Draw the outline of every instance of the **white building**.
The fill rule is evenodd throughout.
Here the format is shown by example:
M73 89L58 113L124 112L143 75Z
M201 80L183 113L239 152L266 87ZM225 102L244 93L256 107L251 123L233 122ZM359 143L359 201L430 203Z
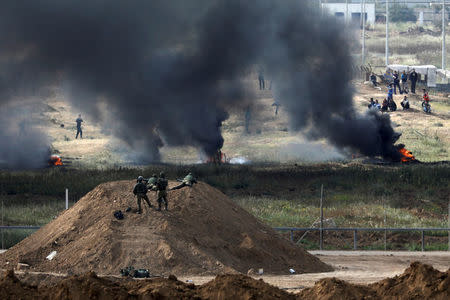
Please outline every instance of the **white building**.
M323 3L322 6L323 11L327 11L330 14L335 16L340 19L344 21L346 20L358 23L360 22L362 7L361 3L349 3L347 8L347 3ZM366 23L373 24L375 23L375 3L365 3L365 8L364 10Z

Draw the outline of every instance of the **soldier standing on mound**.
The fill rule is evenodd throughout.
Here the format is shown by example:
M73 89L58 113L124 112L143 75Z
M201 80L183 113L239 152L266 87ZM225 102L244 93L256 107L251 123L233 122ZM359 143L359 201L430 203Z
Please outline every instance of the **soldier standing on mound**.
M167 191L168 182L165 178L165 176L164 172L161 172L159 177L157 181L156 180L155 188L153 189L157 190L157 195L158 209L156 210L160 211L161 209L162 201L164 201L165 205L165 210L168 210Z
M137 179L137 183L134 188L133 191L133 193L137 196L138 212L136 213L141 214L142 212L141 203L141 199L144 199L151 209L152 206L147 195L146 195L148 190L147 185L143 182L144 180L145 179L141 176L140 175Z

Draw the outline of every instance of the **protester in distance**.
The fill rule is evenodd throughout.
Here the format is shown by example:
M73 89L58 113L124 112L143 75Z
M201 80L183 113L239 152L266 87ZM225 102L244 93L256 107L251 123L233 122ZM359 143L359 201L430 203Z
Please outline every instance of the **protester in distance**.
M388 99L388 106L389 110L393 112L394 111L396 111L397 107L397 106L394 100L392 99Z
M407 97L408 96L404 96L404 98L401 102L401 107L402 105L403 110L408 110L410 107L409 101Z
M418 79L418 75L415 70L416 69L412 69L412 71L409 75L409 80L411 83L411 93L415 94L415 91L416 83Z
M429 95L425 88L424 90L423 88L423 96L422 109L423 109L425 113L431 113L431 108Z
M402 91L400 86L400 82L399 75L397 71L394 71L393 77L394 89L394 94L397 94L397 87L398 89L400 94L402 94Z
M259 79L259 89L261 90L265 90L265 82L263 70L259 70L258 81Z
M379 109L377 110L381 110L381 106L378 101L379 100L375 100L374 108Z
M408 84L407 82L408 76L404 70L401 75L401 84L402 92L407 94L408 92Z
M371 81L374 87L377 87L378 85L376 76L373 72L370 77L370 81Z
M83 120L81 117L81 114L79 114L77 119L76 120L77 127L76 140L78 137L79 134L81 139L82 139L82 127L81 127Z
M388 87L388 91L387 100L390 101L388 100L393 99L394 88L392 83L391 84L390 83Z
M383 112L387 112L388 108L388 102L386 98L385 98L382 103L381 111Z
M373 98L370 98L370 102L369 102L368 107L370 110L373 106L374 108L375 102Z

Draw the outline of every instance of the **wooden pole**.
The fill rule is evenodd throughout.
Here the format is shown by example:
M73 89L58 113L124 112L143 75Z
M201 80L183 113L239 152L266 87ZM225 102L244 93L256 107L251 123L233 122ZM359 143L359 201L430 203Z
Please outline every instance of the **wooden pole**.
M384 215L384 219L383 223L384 221L383 227L385 228L384 233L384 249L386 252L387 248L387 232L386 228L387 218L385 202L384 196L383 198L383 203Z
M1 215L2 226L4 226L4 202L2 198L2 211ZM4 249L4 243L3 228L1 231L1 249Z
M323 183L321 186L320 209L320 250L323 250Z
M69 206L68 201L68 188L66 188L65 191L65 209L67 210Z

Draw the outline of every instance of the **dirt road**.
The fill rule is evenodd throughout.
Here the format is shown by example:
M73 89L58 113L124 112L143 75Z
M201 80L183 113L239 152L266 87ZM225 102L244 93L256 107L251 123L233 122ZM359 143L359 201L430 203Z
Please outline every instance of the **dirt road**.
M419 261L431 265L441 271L446 271L450 266L450 252L437 251L435 252L411 252L357 251L310 251L310 253L316 255L324 262L330 264L335 268L335 272L305 274L278 276L265 275L256 277L257 279L261 278L266 282L284 289L294 292L303 288L313 286L316 281L322 278L331 277L336 277L354 283L369 284L385 278L401 274L413 261ZM188 276L178 278L183 281L191 280L196 284L203 284L213 279L213 276L203 277Z

